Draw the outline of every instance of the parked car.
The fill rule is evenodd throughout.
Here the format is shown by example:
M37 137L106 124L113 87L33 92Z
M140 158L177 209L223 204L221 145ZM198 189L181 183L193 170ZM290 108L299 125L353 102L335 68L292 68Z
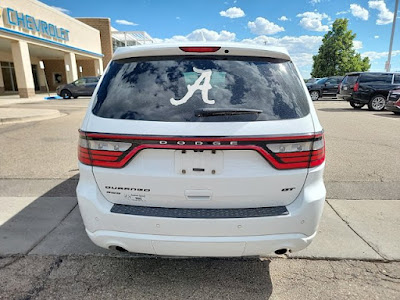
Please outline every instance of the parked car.
M301 77L286 51L259 45L223 43L193 43L185 44L152 44L117 49L93 96L80 130L79 153L80 180L77 189L79 205L87 233L92 241L101 247L133 252L178 256L242 256L265 255L272 252L280 254L305 248L315 237L325 201L326 192L323 180L325 149L323 131Z
M309 78L311 79L307 80L306 85L310 85L315 83L322 78Z
M360 109L367 104L369 110L378 111L383 110L390 90L397 88L400 88L400 73L374 72L353 72L346 75L339 88L339 92L338 96L348 101L353 108Z
M65 99L69 99L72 97L77 98L80 96L90 96L92 95L100 77L96 77L92 76L94 77L83 77L71 83L58 86L56 89L57 94Z
M336 96L338 88L339 83L342 81L343 77L341 76L334 76L330 77L326 77L319 80L313 84L306 85L310 94L312 100L315 101L324 96Z
M398 89L396 89L389 92L385 107L387 109L385 110L391 111L396 114L400 114L400 88Z

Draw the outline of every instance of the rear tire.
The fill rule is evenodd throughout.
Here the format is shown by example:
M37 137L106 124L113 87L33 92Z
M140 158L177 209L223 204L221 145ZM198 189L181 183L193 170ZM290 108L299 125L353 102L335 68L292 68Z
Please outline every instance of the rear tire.
M366 104L356 103L354 101L350 101L350 105L355 109L360 109Z
M372 97L372 98L368 104L368 109L374 111L380 111L384 109L385 107L386 102L386 98L382 95L379 94Z
M312 100L313 101L317 101L319 99L320 95L318 91L312 91L310 92L310 96Z
M65 99L70 99L72 97L72 93L68 90L63 90L60 92L60 96Z

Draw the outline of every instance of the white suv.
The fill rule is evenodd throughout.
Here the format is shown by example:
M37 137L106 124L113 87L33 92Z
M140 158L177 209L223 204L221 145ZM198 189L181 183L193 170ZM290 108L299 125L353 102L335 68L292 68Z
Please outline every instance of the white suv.
M182 45L172 44L135 46L118 49L96 88L80 130L79 157L80 178L77 193L81 212L87 233L93 242L101 247L125 251L161 255L194 256L250 256L301 250L309 245L316 234L326 194L323 178L325 151L323 132L305 85L292 61L285 50L252 45L232 44L191 43Z

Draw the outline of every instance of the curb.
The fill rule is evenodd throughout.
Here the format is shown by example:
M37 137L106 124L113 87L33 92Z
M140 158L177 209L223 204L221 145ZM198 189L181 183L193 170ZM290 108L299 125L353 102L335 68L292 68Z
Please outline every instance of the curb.
M0 108L5 107L3 106L8 106L18 104L33 104L35 103L46 102L50 100L38 99L20 100L21 99L14 100L0 99Z
M52 119L64 116L66 115L59 112L61 111L55 110L42 110L41 109L42 113L23 116L21 117L1 117L0 115L0 125L8 124L23 123L28 122L45 120ZM0 109L0 114L2 110L3 109ZM36 109L32 109L33 112Z

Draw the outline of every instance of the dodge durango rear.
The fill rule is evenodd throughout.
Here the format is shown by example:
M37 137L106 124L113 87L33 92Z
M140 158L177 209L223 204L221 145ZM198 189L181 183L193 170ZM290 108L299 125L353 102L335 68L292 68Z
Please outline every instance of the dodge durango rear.
M77 195L87 234L95 244L105 248L160 255L191 256L249 256L298 251L308 246L316 234L326 194L323 178L325 159L324 135L305 85L286 50L253 45L237 44L188 43L135 46L117 50L94 92L79 133L78 153L80 173Z

